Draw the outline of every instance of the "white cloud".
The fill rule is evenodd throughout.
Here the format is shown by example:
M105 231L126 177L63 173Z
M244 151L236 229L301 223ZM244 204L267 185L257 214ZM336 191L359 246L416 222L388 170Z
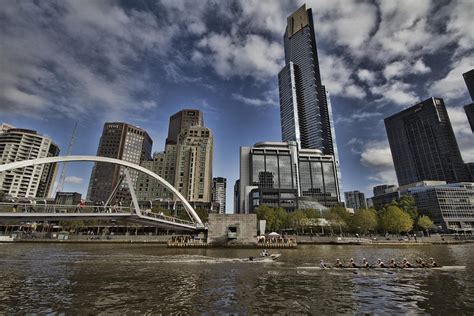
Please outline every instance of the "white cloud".
M79 185L83 183L84 179L80 177L74 176L67 176L65 179L65 183L77 185Z
M270 41L262 36L254 34L247 35L242 39L232 36L221 34L211 33L200 41L198 45L202 50L207 50L209 65L213 67L218 74L223 77L228 79L234 76L246 77L250 76L260 80L266 79L270 77L275 77L282 67L283 49L281 43Z
M422 59L418 59L415 63L411 63L405 60L401 61L397 61L386 65L383 71L384 76L386 79L399 78L406 76L410 74L424 74L429 72L432 70L426 66Z
M273 93L267 93L265 94L267 95L262 98L253 98L247 97L237 93L233 93L232 98L238 101L242 102L246 104L260 107L263 106L277 106L279 105L277 97L279 97Z
M360 156L360 160L361 164L371 169L372 172L368 179L375 182L374 185L379 184L396 184L397 182L395 171L389 146L386 141L368 141L364 146Z
M474 162L474 136L472 132L465 112L463 107L447 107L448 113L453 129L455 133L458 144L461 151L462 156L465 162Z
M413 90L411 85L400 81L392 80L383 85L375 86L370 88L371 93L377 96L380 96L380 100L384 102L392 103L406 107L414 105L420 99Z
M382 113L378 112L357 112L348 116L340 117L339 116L336 120L337 123L343 123L341 122L348 123L361 122L369 119L373 119L382 115L384 115Z
M474 6L471 0L460 0L452 2L452 9L449 15L449 19L447 25L447 29L451 36L458 44L458 49L457 54L461 53L465 51L472 50L474 41L474 31L473 18Z
M357 85L351 77L352 73L351 67L341 58L333 55L327 55L324 51L320 51L319 58L321 71L322 81L332 95L337 95L356 98L360 99L366 97L366 92L361 87Z
M356 51L363 47L365 43L369 40L371 32L376 25L377 19L377 7L367 2L339 0L316 0L306 2L312 9L315 21L317 25L316 31L318 36L322 36L337 44L347 46L352 50Z
M459 59L451 65L451 69L445 77L439 80L434 82L429 89L431 93L435 96L441 97L450 100L448 99L458 100L467 95L467 90L462 74L469 70L474 68L474 54L471 54Z
M357 78L358 76L359 80L369 83L369 84L374 82L376 80L376 76L375 72L365 69L359 69L357 73Z

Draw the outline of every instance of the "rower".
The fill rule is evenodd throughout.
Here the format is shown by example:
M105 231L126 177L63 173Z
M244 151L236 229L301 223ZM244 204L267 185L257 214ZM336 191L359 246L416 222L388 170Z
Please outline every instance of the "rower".
M263 257L269 256L269 254L265 248L261 253L260 256Z
M340 259L336 259L335 267L338 268L343 268L343 266L341 262L340 263Z
M327 268L327 266L322 259L321 261L320 259L320 267L323 269Z
M350 262L349 263L350 267L354 268L358 268L358 267L355 262L353 258L350 258Z
M390 267L393 268L398 268L398 264L394 261L396 260L392 258L390 261Z
M380 258L378 259L377 260L377 264L379 268L385 268L386 267L383 262L382 262Z
M425 268L427 267L426 263L421 259L423 258L418 258L418 260L416 261L418 265L419 268Z
M438 267L438 266L434 259L432 257L428 260L430 260L429 265L432 267Z
M367 258L363 258L362 263L362 267L365 268L370 268L370 266L366 259Z
M410 262L409 264L409 262L405 257L402 262L402 267L405 268L411 268L412 266Z

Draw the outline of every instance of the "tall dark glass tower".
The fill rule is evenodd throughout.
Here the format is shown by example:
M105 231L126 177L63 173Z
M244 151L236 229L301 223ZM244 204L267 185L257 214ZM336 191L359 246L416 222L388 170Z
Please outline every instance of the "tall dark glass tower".
M282 141L296 141L301 149L319 149L325 154L334 156L340 187L342 182L341 178L331 106L329 95L321 81L312 11L304 5L287 18L287 26L284 36L285 66L280 72L278 77L279 81L280 109L282 136Z
M398 181L400 186L424 180L438 180L450 183L457 182L470 181L470 176L461 156L443 99L437 98L430 98L385 119L385 125L392 155Z
M330 105L328 101L326 90L321 81L314 28L312 15L312 11L304 5L287 18L287 27L284 35L285 67L279 72L279 85L282 137L283 141L297 141L302 148L319 149L325 154L335 155L335 144L334 135L331 129L332 123Z

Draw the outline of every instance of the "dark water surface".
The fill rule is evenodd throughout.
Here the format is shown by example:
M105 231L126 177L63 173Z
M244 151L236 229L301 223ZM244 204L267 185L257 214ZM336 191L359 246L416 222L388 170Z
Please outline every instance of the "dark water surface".
M257 314L281 313L330 314L338 313L353 314L373 313L378 314L474 314L474 245L396 246L301 246L295 250L282 250L281 262L273 263L241 262L235 259L256 255L258 251L246 249L168 249L159 245L97 244L0 244L0 311L10 313L22 313L26 312L84 314L111 313L120 314L141 313L214 314L218 313ZM397 272L392 274L377 272L354 274L347 272L316 271L308 272L297 271L296 267L306 265L318 265L320 258L333 262L337 258L345 259L366 257L372 263L379 257L386 259L408 257L411 261L420 256L437 258L441 265L466 265L466 271Z

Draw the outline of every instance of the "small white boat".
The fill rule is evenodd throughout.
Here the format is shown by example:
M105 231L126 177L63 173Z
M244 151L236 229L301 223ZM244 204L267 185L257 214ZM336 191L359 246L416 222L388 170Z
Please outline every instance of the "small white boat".
M14 240L15 239L11 236L4 235L0 236L0 243L5 242L13 242Z
M278 259L281 255L282 254L269 254L268 256L264 256L250 257L243 259L244 261L261 262L272 262Z

